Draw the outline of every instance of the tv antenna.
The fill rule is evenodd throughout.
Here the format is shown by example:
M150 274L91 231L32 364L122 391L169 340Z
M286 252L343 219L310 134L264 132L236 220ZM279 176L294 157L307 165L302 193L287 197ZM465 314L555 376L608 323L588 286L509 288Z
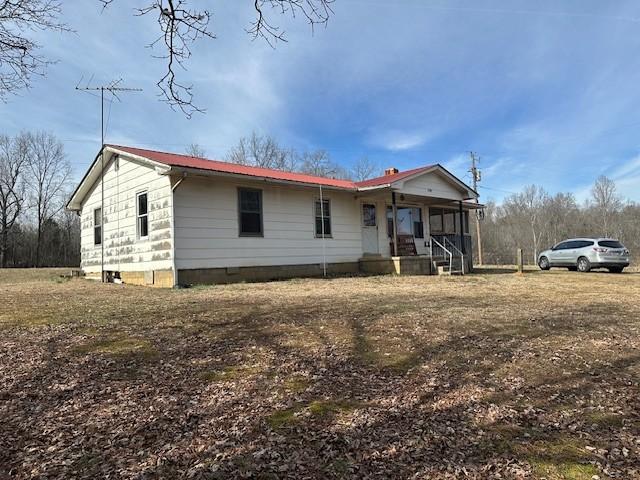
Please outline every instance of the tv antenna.
M121 102L119 94L127 92L131 93L136 92L141 92L143 89L128 87L122 85L123 79L121 78L99 86L90 86L93 75L84 87L80 85L83 79L81 78L74 90L90 93L100 91L101 107L101 147L100 151L101 163L101 172L100 177L101 187L100 228L101 237L100 241L101 249L101 281L105 283L104 258L104 156L103 154L105 142L105 131L104 112L105 92L109 93L112 97Z

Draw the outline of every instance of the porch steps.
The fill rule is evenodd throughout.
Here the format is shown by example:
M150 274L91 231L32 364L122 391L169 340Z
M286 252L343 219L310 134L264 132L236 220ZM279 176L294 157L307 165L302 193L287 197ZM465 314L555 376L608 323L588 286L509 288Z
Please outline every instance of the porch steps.
M461 257L455 255L451 267L449 261L442 258L433 261L434 272L438 275L463 275L464 272L462 268L462 264Z
M397 239L398 249L398 254L393 256L413 256L417 255L414 237L413 235L398 235Z

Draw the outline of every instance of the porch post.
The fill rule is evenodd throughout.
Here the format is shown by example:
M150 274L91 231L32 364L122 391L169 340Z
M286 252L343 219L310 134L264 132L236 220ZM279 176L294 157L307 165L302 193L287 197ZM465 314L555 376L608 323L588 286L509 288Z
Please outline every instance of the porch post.
M459 209L460 227L460 231L459 238L460 236L461 249L460 249L463 255L467 254L466 253L465 251L464 232L464 223L463 206L462 201L459 201Z
M398 249L397 226L397 214L396 195L395 191L392 191L392 207L393 231L393 235L394 255L399 257Z

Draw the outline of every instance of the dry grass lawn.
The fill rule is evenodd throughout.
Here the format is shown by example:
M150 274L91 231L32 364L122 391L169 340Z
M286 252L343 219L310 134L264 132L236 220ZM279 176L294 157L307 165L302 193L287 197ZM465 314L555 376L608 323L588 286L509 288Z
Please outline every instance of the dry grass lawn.
M463 277L382 277L321 279L166 290L58 279L56 271L38 272L0 271L0 478L289 478L502 478L575 479L640 478L640 274L530 272L522 276L498 268Z

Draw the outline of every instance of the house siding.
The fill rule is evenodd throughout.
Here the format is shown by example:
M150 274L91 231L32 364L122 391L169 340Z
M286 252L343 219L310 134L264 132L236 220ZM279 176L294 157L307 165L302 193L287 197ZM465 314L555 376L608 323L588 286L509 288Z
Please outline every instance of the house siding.
M416 195L455 200L463 200L465 196L463 192L453 187L450 182L446 180L437 174L431 173L406 181L403 185L401 189L399 189L399 193Z
M187 177L174 192L175 209L176 261L176 270L233 267L318 264L323 262L323 240L315 236L314 200L319 199L319 189L280 186L258 182L240 182L219 178L205 178ZM326 263L357 262L362 255L362 245L359 206L352 193L324 189L323 197L330 200L332 237L325 240ZM238 201L238 187L262 189L263 237L240 237L239 232Z
M115 166L115 162L111 160L105 168L104 177L104 219L103 232L104 254L104 271L143 272L172 270L173 261L172 214L172 191L169 177L160 175L151 167L120 157L118 170ZM99 208L101 204L101 181L97 180L84 200L81 212L81 268L88 274L101 272L101 245L94 245L94 209ZM148 191L149 235L144 240L137 237L136 194L144 190Z

